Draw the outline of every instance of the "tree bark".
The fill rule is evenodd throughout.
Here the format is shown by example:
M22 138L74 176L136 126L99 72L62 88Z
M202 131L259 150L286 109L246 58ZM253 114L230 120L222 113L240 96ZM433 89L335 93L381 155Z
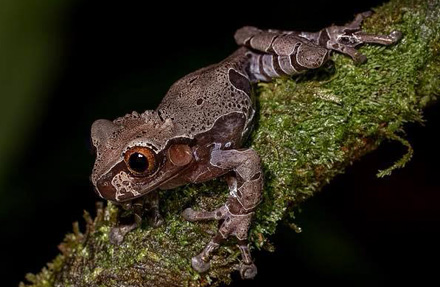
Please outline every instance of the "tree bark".
M408 122L421 122L423 108L436 100L440 93L440 0L393 0L375 9L375 14L364 21L364 31L375 33L388 33L395 29L403 32L403 40L391 47L368 45L360 49L369 58L366 64L356 65L346 56L334 54L332 65L292 79L280 79L273 82L258 85L258 122L249 143L261 155L265 176L264 200L258 208L250 236L254 250L269 246L266 239L275 232L277 225L284 220L291 220L294 207L317 192L336 175L344 172L345 168L368 152L375 149L385 140L397 140L408 148L408 153L391 168L379 172L379 176L388 175L395 167L402 167L411 158L412 148L403 136L404 124ZM191 185L171 191L161 193L161 207L166 223L155 230L147 225L128 234L120 247L109 244L108 233L116 218L116 208L110 204L104 208L102 203L98 204L97 215L93 220L87 212L84 217L87 223L86 232L80 232L76 222L74 229L59 246L61 253L37 275L28 274L22 286L215 286L223 282L230 283L232 272L237 269L239 252L232 240L220 248L214 257L209 272L200 275L191 268L191 257L199 253L217 229L216 222L188 223L179 215L187 207L211 210L224 204L228 193L225 182L217 180L201 185Z

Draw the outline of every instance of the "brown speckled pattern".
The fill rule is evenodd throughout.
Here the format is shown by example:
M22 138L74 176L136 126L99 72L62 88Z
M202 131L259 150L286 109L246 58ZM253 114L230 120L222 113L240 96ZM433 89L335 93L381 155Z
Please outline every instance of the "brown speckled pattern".
M238 238L242 258L240 270L242 278L253 278L257 273L257 268L253 263L246 240L254 212L261 200L263 184L263 174L259 157L254 150L241 148L245 137L249 134L255 114L255 104L253 100L251 84L260 81L269 81L274 78L295 75L321 66L328 60L332 50L347 54L359 63L367 59L354 48L363 43L393 44L402 36L397 30L388 35L371 35L359 30L362 20L368 13L358 14L354 21L344 26L331 26L315 33L271 30L263 30L248 26L238 30L234 36L241 48L220 63L196 71L184 77L173 84L156 110L148 110L141 114L134 112L113 121L99 120L92 125L92 141L98 153L91 178L96 190L101 197L123 204L128 201L140 200L156 189L167 189L190 183L199 183L225 175L230 191L226 204L214 211L196 211L189 208L182 213L183 217L189 221L208 220L222 220L219 231L206 246L200 254L192 258L192 267L200 273L209 270L211 256L224 240L231 235ZM136 223L124 228L114 228L109 237L117 244L121 242L125 234L140 224L142 209L139 204L128 205L135 207ZM132 163L123 156L129 150L142 160L134 165L155 166L148 174L132 174L133 169L128 168ZM170 151L184 151L188 157L181 161L170 158ZM148 151L149 157L143 156L141 150ZM149 165L153 160L155 165Z
M234 86L229 79L229 70L233 69L247 78L245 68L247 65L248 58L244 56L246 49L242 48L217 65L213 65L190 74L186 76L174 83L162 101L157 110L161 117L165 119L171 119L176 129L176 134L181 134L192 138L197 135L210 129L219 117L234 112L244 113L249 123L255 111L254 111L250 95Z

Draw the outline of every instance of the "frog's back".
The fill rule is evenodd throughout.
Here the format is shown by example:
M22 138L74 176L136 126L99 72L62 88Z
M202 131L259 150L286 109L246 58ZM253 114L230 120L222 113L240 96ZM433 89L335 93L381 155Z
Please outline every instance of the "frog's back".
M246 73L247 59L245 55L246 49L242 48L220 63L212 65L194 72L182 78L174 83L162 101L157 110L158 113L162 119L171 119L177 131L182 135L192 138L205 132L211 130L216 122L225 117L237 116L243 119L243 135L250 129L250 125L255 112L252 96L252 88Z

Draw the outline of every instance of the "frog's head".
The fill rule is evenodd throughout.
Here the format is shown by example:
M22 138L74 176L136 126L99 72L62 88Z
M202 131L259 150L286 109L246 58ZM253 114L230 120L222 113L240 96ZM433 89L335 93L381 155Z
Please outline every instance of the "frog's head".
M154 111L148 111L140 115L135 113L127 115L114 121L104 120L98 120L93 123L91 130L92 143L96 149L96 159L91 178L96 191L101 197L114 202L124 202L141 196L159 187L175 177L193 161L193 154L191 148L186 143L174 141L174 128L171 120L162 121Z

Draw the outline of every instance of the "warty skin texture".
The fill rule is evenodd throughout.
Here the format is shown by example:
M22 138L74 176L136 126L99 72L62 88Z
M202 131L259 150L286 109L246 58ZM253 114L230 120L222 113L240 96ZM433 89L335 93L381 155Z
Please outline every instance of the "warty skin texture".
M222 223L217 233L198 256L192 257L192 267L200 273L208 270L213 252L231 235L237 238L242 257L240 271L242 278L253 278L258 271L252 260L247 242L248 230L255 210L261 200L263 178L259 156L254 150L243 148L242 144L251 130L256 111L252 93L252 84L261 81L269 81L278 77L295 75L320 67L330 58L331 51L336 51L350 56L354 61L361 63L367 59L354 48L361 44L370 43L389 45L400 40L401 33L395 30L389 35L375 35L363 33L360 28L362 19L371 13L364 13L356 16L353 22L343 26L331 26L315 33L270 30L265 31L252 27L240 28L235 35L236 42L242 47L220 63L203 68L180 79L172 86L157 109L139 114L135 112L113 121L99 120L92 125L92 141L98 152L91 179L99 196L134 211L134 221L114 227L110 233L110 240L116 244L121 243L126 233L139 226L146 208L151 215L150 221L155 227L163 223L159 211L156 189L171 189L189 183L200 183L220 177L225 177L231 192L226 204L215 211L197 211L186 209L182 216L189 221L210 220L220 220Z

